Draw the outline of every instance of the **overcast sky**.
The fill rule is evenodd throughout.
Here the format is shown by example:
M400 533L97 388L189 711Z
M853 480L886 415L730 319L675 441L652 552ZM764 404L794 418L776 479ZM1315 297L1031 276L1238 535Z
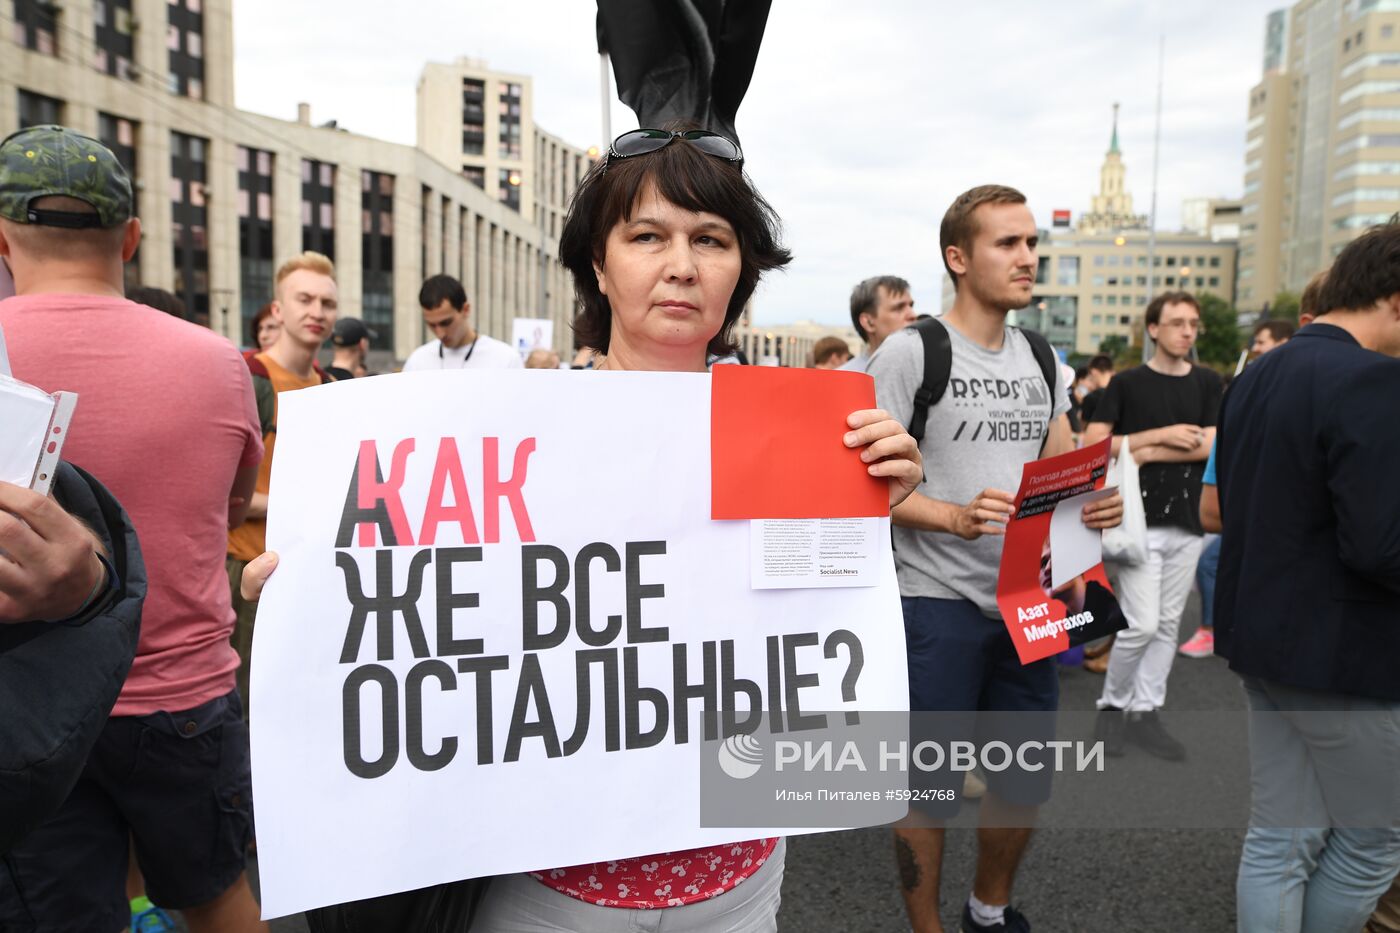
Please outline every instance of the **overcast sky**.
M775 0L753 80L737 122L749 174L780 214L796 261L761 285L755 304L758 322L847 321L850 287L866 276L890 273L910 279L919 310L937 310L941 269L937 224L954 195L978 183L1003 182L1024 190L1041 225L1049 226L1052 209L1087 210L1109 137L1112 102L1121 101L1120 138L1137 212L1149 212L1158 35L1166 35L1165 89L1158 207L1159 229L1177 229L1183 198L1240 194L1248 90L1260 77L1265 15L1281 0L1061 0L989 0L958 4L937 0L786 0ZM352 131L412 145L415 138L415 86L423 63L468 55L534 78L535 122L582 148L601 139L599 62L593 39L594 4L584 0L403 0L391 5L349 0L331 7L308 0L238 0L234 5L237 106L294 120L297 101L309 101L316 123L333 118ZM632 111L613 101L612 134L637 126Z

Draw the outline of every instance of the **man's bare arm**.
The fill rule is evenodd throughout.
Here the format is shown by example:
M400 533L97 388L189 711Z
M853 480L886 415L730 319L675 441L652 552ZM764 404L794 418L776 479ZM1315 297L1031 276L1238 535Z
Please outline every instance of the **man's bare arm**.
M988 534L1001 535L1005 533L1004 525L1013 511L1014 494L999 490L989 489L983 491L970 503L964 506L936 499L914 492L890 512L895 525L925 531L953 534L968 540Z
M235 475L229 496L228 525L229 529L235 529L244 522L249 515L250 506L254 493L259 468L257 464L252 466L239 468Z
M1135 459L1139 464L1154 463L1182 463L1203 462L1207 460L1215 438L1216 428L1201 429L1201 441L1194 448L1188 449L1161 444L1144 446L1140 448L1134 444L1131 448Z
M1199 509L1199 516L1203 529L1209 533L1219 533L1223 530L1219 499L1218 487L1213 484L1205 484L1202 488L1202 492Z

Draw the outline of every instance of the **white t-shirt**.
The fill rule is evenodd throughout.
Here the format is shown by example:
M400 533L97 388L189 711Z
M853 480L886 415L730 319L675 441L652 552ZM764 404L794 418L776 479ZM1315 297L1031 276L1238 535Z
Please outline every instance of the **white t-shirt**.
M479 333L474 343L470 341L455 349L443 347L440 340L435 339L413 351L403 366L403 372L428 370L481 369L500 369L523 368L523 362L518 352L508 344Z

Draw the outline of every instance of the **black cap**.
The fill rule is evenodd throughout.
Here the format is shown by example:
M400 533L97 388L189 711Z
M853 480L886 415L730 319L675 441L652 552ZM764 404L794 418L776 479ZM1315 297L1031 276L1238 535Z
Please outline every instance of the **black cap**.
M364 338L377 339L378 335L376 331L368 327L360 319L344 317L338 319L333 329L332 341L333 345L342 347L355 346Z

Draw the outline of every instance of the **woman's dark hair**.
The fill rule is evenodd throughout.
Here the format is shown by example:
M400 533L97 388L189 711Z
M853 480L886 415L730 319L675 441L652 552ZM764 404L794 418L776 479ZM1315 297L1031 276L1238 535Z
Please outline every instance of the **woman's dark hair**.
M259 308L255 315L249 323L249 336L250 346L254 348L259 348L259 332L262 322L272 314L272 303L268 302Z
M630 220L637 200L648 184L654 184L661 197L688 211L714 213L729 222L735 231L741 256L740 274L719 332L709 341L708 352L728 356L736 349L730 336L762 273L788 264L792 254L780 244L780 221L771 206L753 187L739 166L706 154L685 140L676 140L656 152L623 159L602 159L586 176L574 195L560 238L560 259L573 276L576 294L582 307L573 324L579 342L605 354L610 343L611 311L608 299L599 290L593 264L603 265L608 234L618 222Z
M148 306L183 320L188 320L185 304L179 297L168 291L154 287L144 286L131 289L126 296L132 302Z

